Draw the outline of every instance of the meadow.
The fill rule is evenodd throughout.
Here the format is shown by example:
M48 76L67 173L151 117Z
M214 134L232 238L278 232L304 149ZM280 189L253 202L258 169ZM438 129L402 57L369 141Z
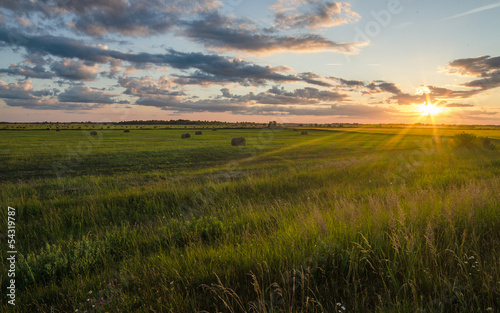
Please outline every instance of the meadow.
M2 312L470 312L496 312L500 310L500 132L499 128L469 129L467 133L490 138L492 146L459 144L461 130L448 127L419 127L307 129L307 136L293 129L205 128L184 128L146 127L125 133L120 129L97 129L98 135L90 137L89 130L65 129L48 131L38 127L0 130L0 212L2 245L7 246L7 206L16 208L16 306L9 305L6 290L8 284L6 250L2 246ZM246 137L247 146L230 146L231 137ZM191 138L180 139L183 132L191 132ZM202 130L202 135L194 135L195 130Z

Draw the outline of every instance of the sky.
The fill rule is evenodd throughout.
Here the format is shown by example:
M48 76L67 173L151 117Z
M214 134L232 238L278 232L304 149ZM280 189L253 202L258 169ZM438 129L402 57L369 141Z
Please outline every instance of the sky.
M324 0L147 0L0 0L0 122L115 122L129 120L164 120L177 119L260 122L275 120L281 123L396 123L500 124L500 1L471 0L358 0L343 2Z

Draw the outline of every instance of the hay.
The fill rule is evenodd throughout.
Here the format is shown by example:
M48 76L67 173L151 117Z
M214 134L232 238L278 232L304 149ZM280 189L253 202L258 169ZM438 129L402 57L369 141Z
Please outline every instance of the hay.
M234 146L246 146L246 142L245 138L241 137L236 137L231 140L231 145Z
M301 135L308 135L308 132L307 131L303 131L302 130Z
M189 133L183 133L181 136L182 139L186 138L190 138L191 137Z
M97 135L97 131L92 131L91 130L90 135Z
M195 135L202 135L202 131L197 131L196 130Z

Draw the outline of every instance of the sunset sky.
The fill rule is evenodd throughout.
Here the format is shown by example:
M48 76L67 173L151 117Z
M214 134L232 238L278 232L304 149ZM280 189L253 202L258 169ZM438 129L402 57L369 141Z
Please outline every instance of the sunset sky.
M386 123L500 124L500 2L483 0L400 0L361 0L345 2L290 0L265 1L255 0L85 0L0 0L0 122L84 121L103 122L128 120L177 119L265 122L271 120L282 122L329 123L341 122Z

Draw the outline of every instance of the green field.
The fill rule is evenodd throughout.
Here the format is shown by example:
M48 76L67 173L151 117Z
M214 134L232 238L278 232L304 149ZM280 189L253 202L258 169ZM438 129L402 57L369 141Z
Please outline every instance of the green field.
M467 133L490 138L497 150L479 145L463 147L454 135L462 132L454 128L412 127L391 128L308 129L308 136L293 130L173 128L132 129L130 133L115 129L97 129L98 136L89 136L89 130L68 129L45 131L40 127L0 130L0 180L2 255L2 312L384 312L498 312L500 308L500 129L469 129ZM8 306L7 220L8 206L15 207L16 307ZM230 146L231 137L246 137L247 147ZM180 139L183 132L191 132L191 138ZM204 131L201 136L194 135L195 130Z

